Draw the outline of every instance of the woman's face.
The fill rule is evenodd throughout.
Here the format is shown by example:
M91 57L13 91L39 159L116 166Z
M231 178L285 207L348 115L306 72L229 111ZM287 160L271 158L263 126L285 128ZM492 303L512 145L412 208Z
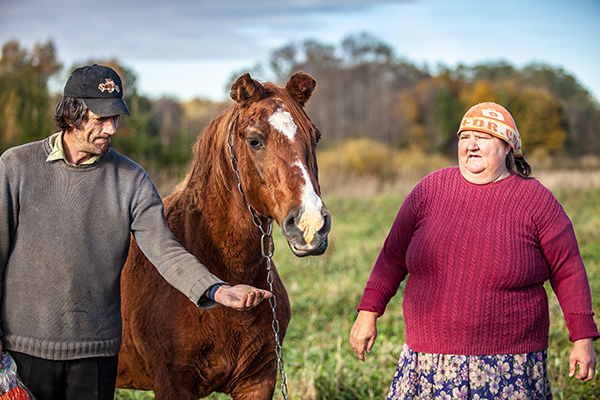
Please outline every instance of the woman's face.
M510 150L508 144L502 140L486 133L474 131L464 131L459 134L458 155L461 174L470 182L476 184L484 184L505 178L509 175L505 160Z

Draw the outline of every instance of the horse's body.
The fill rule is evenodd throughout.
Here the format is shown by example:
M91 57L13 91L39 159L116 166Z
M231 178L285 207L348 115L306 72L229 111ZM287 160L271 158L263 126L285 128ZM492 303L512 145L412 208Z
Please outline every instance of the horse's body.
M209 124L195 146L195 161L187 178L173 194L164 200L166 219L177 239L213 273L231 285L244 283L269 290L266 261L261 250L261 231L254 223L248 207L238 187L238 178L233 168L239 169L239 179L247 201L259 216L260 223L266 228L270 218L277 222L292 251L298 256L323 254L332 220L320 197L315 150L320 134L303 110L316 84L313 78L300 72L291 77L285 88L259 83L244 74L232 87L233 105ZM117 387L155 391L156 399L195 400L216 391L230 394L235 399L272 399L277 377L277 361L272 323L273 314L267 300L251 311L240 312L221 306L205 311L201 310L165 281L133 242L122 277L123 345L120 353ZM280 341L284 337L291 315L288 297L277 271L273 269L273 282ZM228 141L236 160L232 165Z

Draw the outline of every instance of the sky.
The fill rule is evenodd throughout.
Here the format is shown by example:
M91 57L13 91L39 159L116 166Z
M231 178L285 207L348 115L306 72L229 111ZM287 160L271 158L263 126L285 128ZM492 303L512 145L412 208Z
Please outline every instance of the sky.
M52 90L61 91L71 66L84 64L89 60L114 58L137 74L139 93L155 98L166 95L183 100L199 97L222 100L227 96L226 85L234 72L240 72L268 59L272 51L290 43L300 43L309 38L337 46L348 35L367 32L392 46L396 56L420 66L428 65L432 70L440 63L452 68L459 64L472 65L484 62L506 61L519 69L536 61L561 69L574 76L596 99L600 99L600 0L220 0L0 0L0 45L14 38L30 50L34 43L53 40L57 48L58 58L65 66L65 71L51 86Z

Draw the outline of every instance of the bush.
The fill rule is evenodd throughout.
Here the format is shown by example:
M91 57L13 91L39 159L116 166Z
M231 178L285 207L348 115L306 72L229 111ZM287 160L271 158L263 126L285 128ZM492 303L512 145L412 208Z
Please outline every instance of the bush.
M319 176L322 188L329 194L348 194L349 190L359 191L362 195L371 195L394 188L403 191L412 186L429 173L446 166L456 165L455 161L439 154L427 154L417 149L408 149L402 150L365 138L348 140L328 149L318 152Z

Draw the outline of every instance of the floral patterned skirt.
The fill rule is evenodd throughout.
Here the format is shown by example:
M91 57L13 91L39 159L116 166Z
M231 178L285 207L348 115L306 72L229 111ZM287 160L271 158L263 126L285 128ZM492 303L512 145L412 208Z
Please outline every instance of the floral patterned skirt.
M522 354L476 356L452 355L420 353L411 350L404 344L388 396L388 400L421 399L471 399L475 400L486 399L552 399L547 370L547 351Z

